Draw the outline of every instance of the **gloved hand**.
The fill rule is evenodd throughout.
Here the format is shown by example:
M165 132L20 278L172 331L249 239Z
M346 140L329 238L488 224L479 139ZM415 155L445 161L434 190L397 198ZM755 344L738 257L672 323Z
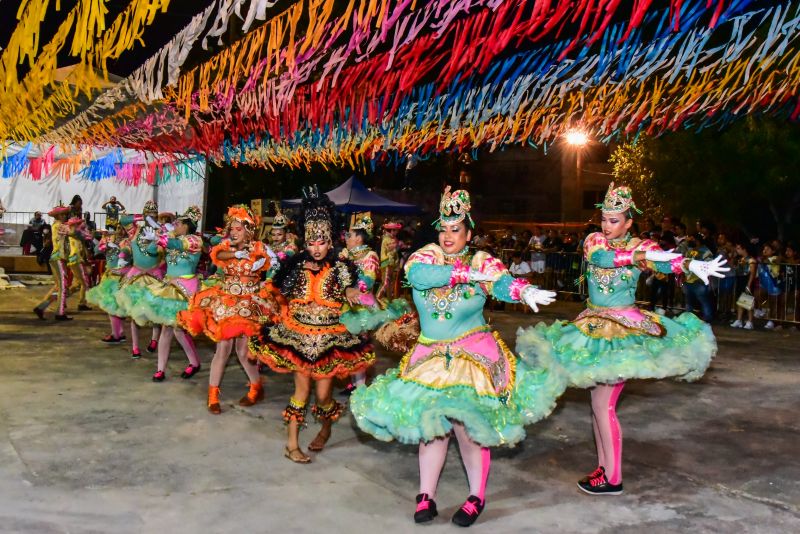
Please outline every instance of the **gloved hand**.
M114 249L118 249L120 247L115 243L110 241L106 243L106 247Z
M649 261L658 262L669 262L673 260L682 256L681 254L675 253L670 250L666 251L656 250L648 250L645 255L645 259Z
M270 260L271 265L275 265L279 263L279 261L278 257L272 249L268 246L266 246L266 252Z
M252 263L251 272L255 272L262 268L265 264L267 259L262 257Z
M555 301L558 293L551 291L538 289L532 286L528 286L522 290L521 298L523 302L529 306L535 313L539 311L538 305L548 305Z
M152 216L148 216L144 219L150 227L154 229L160 229L161 227L156 220L153 219Z
M120 268L124 267L128 265L128 263L127 261L123 259L119 259L117 263L117 267Z
M708 261L691 260L688 266L689 271L696 275L699 278L707 285L709 284L709 277L712 276L720 278L724 277L724 273L730 271L730 268L726 267L727 261L720 255L715 258L715 259Z
M245 250L236 250L234 253L234 257L241 260L248 259L250 254L249 255L249 251Z
M150 227L144 227L141 232L141 234L144 240L149 241L154 241L158 238L154 229Z

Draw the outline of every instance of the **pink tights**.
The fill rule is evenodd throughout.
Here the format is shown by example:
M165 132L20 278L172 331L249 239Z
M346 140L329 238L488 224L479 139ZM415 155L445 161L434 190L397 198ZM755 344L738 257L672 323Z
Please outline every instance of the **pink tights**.
M598 459L598 465L604 467L610 484L619 484L622 479L622 431L616 413L616 406L620 395L626 383L621 382L613 385L599 385L591 390L592 420Z
M490 468L490 450L472 441L468 435L462 424L453 422L453 427L459 447L459 451L467 474L470 488L470 494L478 497L483 501L485 497L485 490ZM419 452L420 485L419 492L428 494L432 500L436 494L439 478L445 462L449 443L449 436L436 439L428 443L420 443Z
M117 316L109 315L111 326L111 335L116 338L120 338L123 334L123 328L124 324L122 318Z
M166 367L170 353L173 334L183 349L192 366L198 366L200 363L193 340L183 329L165 326L160 334L158 342L158 358L157 371L164 371Z
M260 382L260 377L257 364L249 359L249 355L248 338L241 336L237 338L219 341L216 346L216 350L210 366L209 385L219 387L226 366L232 350L235 345L237 356L251 384L256 384Z
M132 350L135 351L139 349L139 344L138 327L135 322L131 319L131 334ZM151 340L158 341L161 330L161 326L154 326L152 329L152 335Z

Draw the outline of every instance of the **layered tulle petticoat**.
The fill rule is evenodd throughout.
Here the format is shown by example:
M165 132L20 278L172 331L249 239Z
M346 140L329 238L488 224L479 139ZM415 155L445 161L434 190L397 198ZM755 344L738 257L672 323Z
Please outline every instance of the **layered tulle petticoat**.
M125 271L115 270L109 270L104 273L99 284L87 290L86 295L87 302L98 307L110 315L115 316L120 316L123 312L117 300L117 295L120 285L120 280L123 278Z
M669 377L690 381L702 377L716 351L717 345L709 325L690 313L684 313L673 320L635 307L621 308L589 307L572 322L557 321L548 326L542 323L518 331L516 348L522 360L531 364L559 370L565 374L571 387L587 388L599 384L612 384L631 379L659 379Z
M129 286L128 296L134 303L129 309L130 315L137 324L143 324L150 323L172 327L176 326L177 316L180 312L186 310L190 299L196 293L200 283L196 276L188 277L168 277L156 284Z
M133 309L137 302L143 288L156 288L160 286L165 273L164 265L148 270L142 270L136 267L131 267L125 275L119 280L119 288L116 294L116 299L119 309L119 313L113 314L122 317L129 317L134 319L141 327L149 323L144 320L136 321L132 314Z
M421 336L414 348L404 356L399 366L378 377L369 387L358 387L351 396L351 410L360 428L381 440L388 441L393 439L410 444L430 441L450 434L453 420L462 423L473 440L483 446L514 445L525 437L525 426L542 419L550 413L566 385L565 379L559 372L531 366L515 357L495 332L484 326L469 331L455 339L431 340Z

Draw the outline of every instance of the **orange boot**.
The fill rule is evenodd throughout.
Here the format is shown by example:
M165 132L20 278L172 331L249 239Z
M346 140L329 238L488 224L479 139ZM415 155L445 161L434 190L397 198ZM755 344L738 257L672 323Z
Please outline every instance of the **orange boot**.
M215 414L221 414L221 407L219 401L220 388L217 386L209 386L208 391L208 409L210 413Z
M241 406L252 406L264 399L264 394L263 383L260 381L256 383L250 383L248 392L245 396L240 399L239 404Z

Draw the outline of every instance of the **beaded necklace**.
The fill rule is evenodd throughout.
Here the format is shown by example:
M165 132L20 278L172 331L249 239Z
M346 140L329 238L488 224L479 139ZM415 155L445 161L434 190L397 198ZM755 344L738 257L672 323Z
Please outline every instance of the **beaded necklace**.
M348 250L348 254L352 260L358 259L359 255L363 252L367 252L369 249L369 245L363 244L352 248Z
M453 319L453 311L457 304L463 300L471 298L475 293L475 289L472 283L469 284L459 284L454 287L447 286L429 289L423 291L423 295L429 307L433 309L430 316L435 320L441 321ZM445 265L453 265L458 259L466 264L470 265L473 257L467 245L463 250L457 253L453 254L444 253L444 261Z

